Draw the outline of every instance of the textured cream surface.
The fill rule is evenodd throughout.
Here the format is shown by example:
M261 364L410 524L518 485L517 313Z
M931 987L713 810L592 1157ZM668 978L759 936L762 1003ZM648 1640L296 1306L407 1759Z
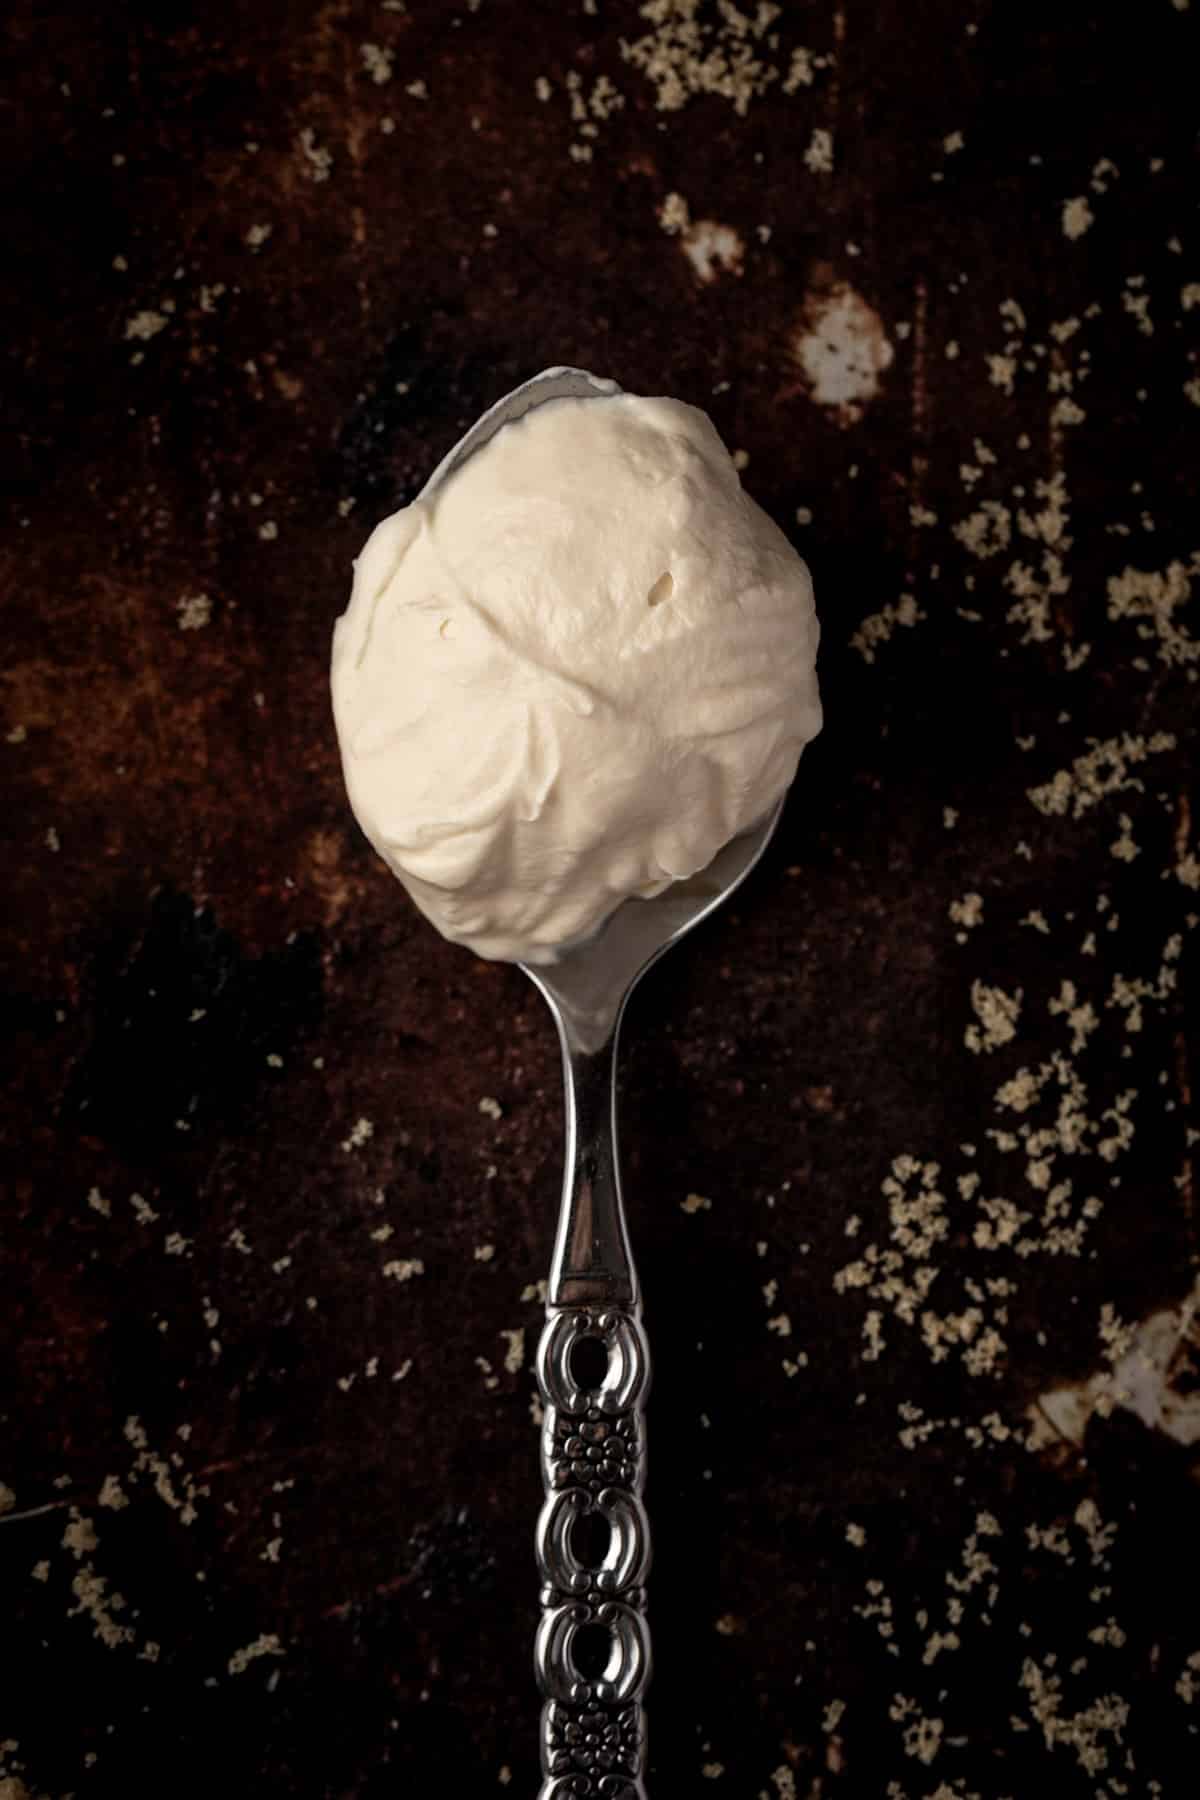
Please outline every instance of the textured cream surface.
M594 930L624 898L652 893L703 868L730 838L752 826L784 792L821 720L815 673L818 631L808 570L780 531L742 490L737 471L706 415L677 401L621 395L545 402L502 430L445 482L377 526L357 562L350 605L335 629L331 688L349 798L362 829L439 931L490 958L541 961Z

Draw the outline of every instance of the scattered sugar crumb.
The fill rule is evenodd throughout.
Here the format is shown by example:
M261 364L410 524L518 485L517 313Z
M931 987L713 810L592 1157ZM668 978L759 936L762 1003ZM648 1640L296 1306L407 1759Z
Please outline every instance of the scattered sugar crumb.
M1200 572L1200 553L1195 553L1186 564L1175 559L1163 571L1143 570L1129 566L1107 582L1107 615L1110 620L1135 620L1138 637L1148 644L1154 644L1158 660L1166 666L1190 666L1200 662L1200 640L1193 639L1178 614L1191 598L1191 577Z
M662 229L667 235L674 236L686 231L690 225L690 210L686 200L680 193L672 191L666 195L658 210L658 218Z
M1121 298L1123 310L1130 314L1135 320L1139 334L1153 337L1155 328L1149 312L1150 296L1145 290L1145 278L1140 275L1134 275L1126 278Z
M788 70L782 85L782 91L789 95L796 93L800 87L809 87L814 84L817 60L809 48L802 46L798 46L793 49ZM825 59L821 59L822 67Z
M97 1495L97 1505L116 1511L128 1507L129 1501L122 1489L118 1477L110 1475L105 1478Z
M953 527L953 535L974 557L985 560L1004 551L1012 540L1012 515L1010 509L1001 502L988 500L984 502L972 513Z
M1071 240L1076 240L1083 236L1094 221L1094 215L1085 196L1077 196L1064 202L1062 210L1062 228L1065 236Z
M949 903L949 916L953 922L968 930L980 924L983 918L983 898L978 892L969 892L960 899Z
M972 984L970 995L971 1005L980 1024L967 1025L963 1040L973 1053L994 1051L1014 1039L1023 995L1019 988L1011 995L998 986L991 986L977 979Z
M318 143L314 129L306 126L299 134L298 142L309 179L318 184L327 181L330 177L334 165L331 152Z
M912 628L928 616L918 605L913 594L904 594L893 606L890 602L877 612L865 617L850 638L851 647L857 650L868 664L875 663L877 648L890 640L897 628Z
M999 354L989 354L986 359L988 366L990 383L1006 394L1011 395L1014 390L1014 381L1018 368L1017 360L1014 356Z
M1132 835L1132 820L1129 814L1121 813L1118 818L1119 834L1117 838L1109 847L1111 855L1118 860L1130 863L1141 853Z
M780 71L765 53L773 47L769 35L780 10L775 5L760 5L755 13L743 12L730 3L715 9L716 17L700 16L696 0L646 0L639 12L652 28L637 39L619 39L623 61L643 74L654 88L656 110L673 113L684 108L692 98L708 94L727 101L738 116L745 116L753 100L766 92L779 79ZM800 61L792 56L783 89L787 94L804 84L816 60L805 51Z
M124 334L125 340L148 341L165 329L169 322L168 312L152 309L142 309L126 321Z
M253 1661L263 1657L280 1657L285 1654L279 1636L274 1633L263 1633L251 1643L233 1653L228 1662L228 1674L233 1675L243 1674Z
M182 631L194 631L202 629L209 624L212 616L212 602L206 593L181 596L175 603L175 609L178 615L178 629Z
M816 128L813 132L809 144L804 153L803 161L812 173L832 173L834 168L834 150L832 133L828 129Z
M342 1152L349 1153L361 1148L373 1138L375 1129L373 1122L365 1116L360 1116L351 1129L350 1133L341 1143Z
M1028 797L1037 809L1048 816L1071 816L1077 820L1110 794L1141 786L1140 781L1129 772L1149 757L1176 748L1176 739L1171 733L1159 732L1147 737L1127 733L1104 741L1090 740L1092 748L1074 760L1070 768L1058 770L1049 782L1028 790Z
M383 85L389 82L393 77L394 54L390 49L371 42L365 42L360 47L360 58L365 72L374 84Z
M661 202L657 214L660 226L666 235L678 238L682 250L702 284L710 284L721 274L741 275L743 267L745 246L740 234L732 227L708 218L693 220L687 200L680 193L672 191Z

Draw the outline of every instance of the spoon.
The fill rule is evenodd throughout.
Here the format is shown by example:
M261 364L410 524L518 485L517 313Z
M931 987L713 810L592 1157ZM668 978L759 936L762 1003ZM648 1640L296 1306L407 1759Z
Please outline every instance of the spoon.
M545 1496L535 1535L543 1611L535 1639L534 1672L543 1697L540 1800L645 1800L646 1733L642 1702L652 1669L645 1591L651 1537L642 1495L646 1471L645 1409L651 1365L622 1198L616 1131L617 1035L635 984L661 955L719 907L746 877L764 852L782 811L782 799L754 829L728 843L704 870L649 899L631 898L618 907L596 933L549 964L520 965L549 1003L561 1043L566 1106L564 1182L536 1371L544 1412L541 1459ZM445 480L500 429L548 399L608 396L621 390L580 370L556 367L521 385L484 414L434 471L424 493Z

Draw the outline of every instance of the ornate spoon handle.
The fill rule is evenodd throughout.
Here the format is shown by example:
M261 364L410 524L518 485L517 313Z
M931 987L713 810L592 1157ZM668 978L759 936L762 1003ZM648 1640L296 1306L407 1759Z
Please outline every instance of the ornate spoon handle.
M600 1053L583 1053L560 1016L567 1103L566 1175L545 1325L538 1349L537 1377L544 1409L542 1463L545 1497L535 1536L543 1610L535 1644L535 1672L544 1700L541 1737L542 1800L644 1800L645 1724L641 1702L650 1677L651 1655L644 1586L650 1559L649 1526L642 1498L646 1466L644 1408L651 1369L621 1200L615 1133L615 1033ZM597 1369L592 1376L583 1365L587 1344Z

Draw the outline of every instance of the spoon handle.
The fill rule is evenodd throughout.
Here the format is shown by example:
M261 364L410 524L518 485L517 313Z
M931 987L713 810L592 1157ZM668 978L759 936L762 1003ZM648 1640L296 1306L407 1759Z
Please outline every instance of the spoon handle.
M535 1643L535 1674L544 1699L541 1734L542 1800L644 1800L645 1722L641 1702L650 1677L651 1657L644 1585L650 1562L650 1533L642 1496L646 1469L644 1408L651 1370L625 1225L616 1150L614 1077L617 1033L598 1054L580 1052L560 1017L567 1105L567 1150L563 1200L546 1319L537 1354L537 1379L544 1411L541 1461L545 1494L535 1538L543 1609ZM590 1350L596 1369L584 1366Z

